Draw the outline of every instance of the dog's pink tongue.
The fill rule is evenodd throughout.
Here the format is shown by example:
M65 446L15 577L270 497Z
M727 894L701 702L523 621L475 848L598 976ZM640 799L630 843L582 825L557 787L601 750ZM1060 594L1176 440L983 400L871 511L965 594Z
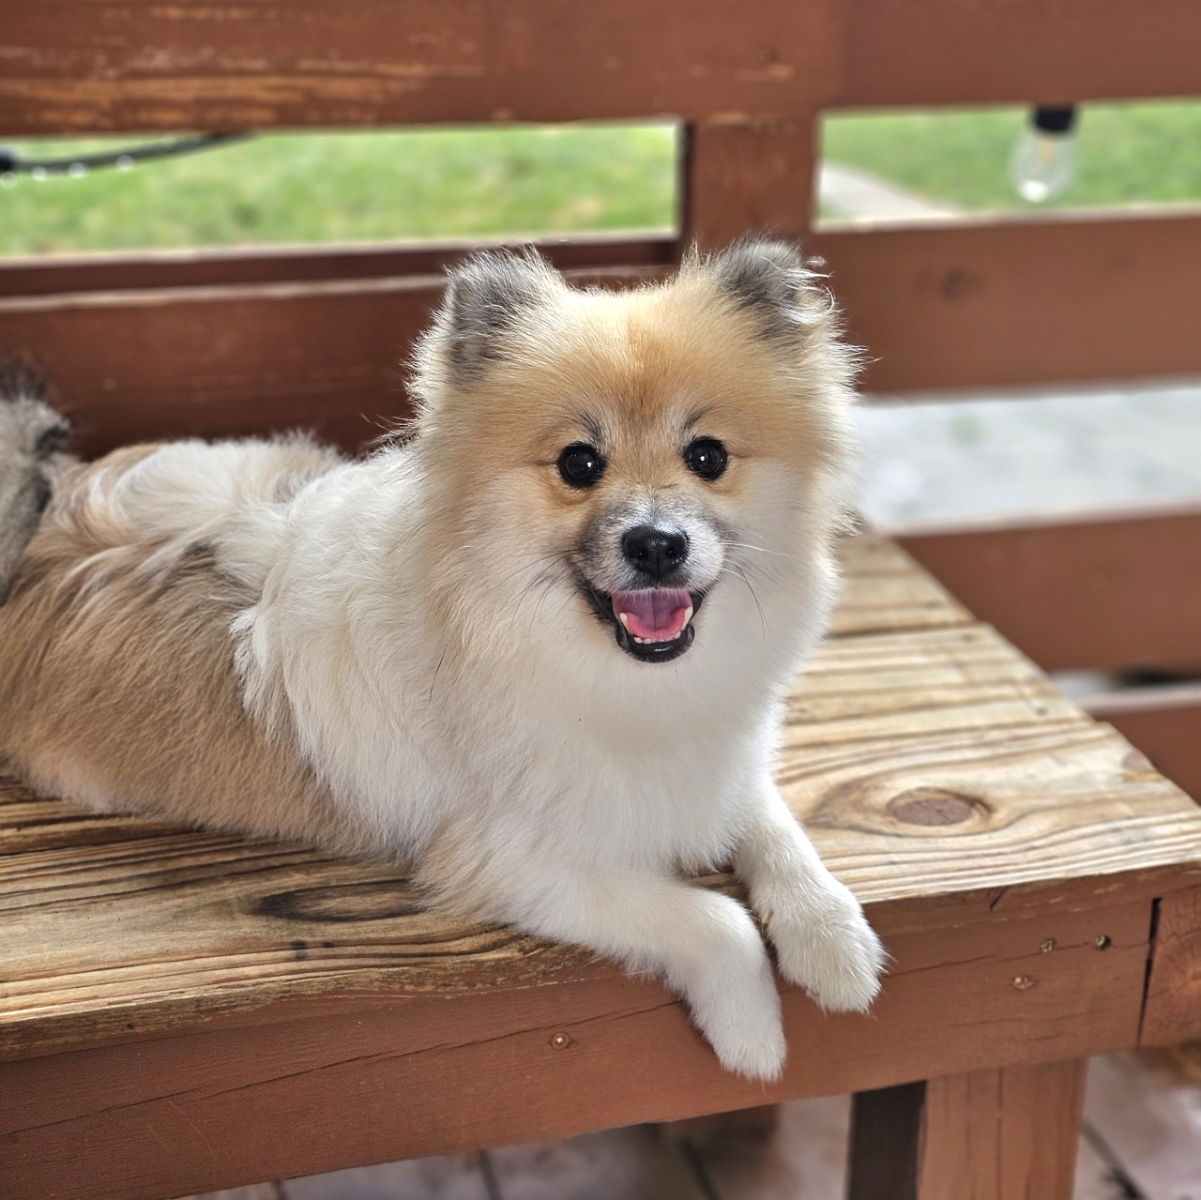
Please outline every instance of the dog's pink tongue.
M616 592L612 595L613 611L620 621L624 617L623 623L631 634L638 637L666 641L680 635L690 616L691 598L688 592L682 589L643 589L634 591Z

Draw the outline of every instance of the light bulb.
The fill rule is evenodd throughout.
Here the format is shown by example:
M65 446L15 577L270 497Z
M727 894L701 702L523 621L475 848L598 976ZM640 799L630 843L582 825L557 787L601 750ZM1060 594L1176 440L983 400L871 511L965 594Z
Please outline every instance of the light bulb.
M1020 195L1029 202L1040 203L1062 192L1071 180L1074 166L1075 152L1073 132L1076 122L1076 110L1074 106L1060 107L1041 107L1033 110L1030 122L1016 143L1010 166L1011 177Z

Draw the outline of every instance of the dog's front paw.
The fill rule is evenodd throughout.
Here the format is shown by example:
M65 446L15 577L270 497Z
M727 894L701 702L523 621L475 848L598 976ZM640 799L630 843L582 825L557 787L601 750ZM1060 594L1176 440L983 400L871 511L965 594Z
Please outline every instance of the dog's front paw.
M787 1048L777 999L769 1005L757 1003L736 1013L728 1011L723 1019L713 1020L711 1014L694 1013L701 1031L712 1046L720 1062L725 1069L753 1080L770 1083L780 1079L786 1061Z
M880 977L888 957L879 939L868 923L858 903L849 892L832 897L816 912L775 915L768 923L769 934L776 948L780 972L788 981L802 986L823 1008L833 1011L867 1011L880 990Z

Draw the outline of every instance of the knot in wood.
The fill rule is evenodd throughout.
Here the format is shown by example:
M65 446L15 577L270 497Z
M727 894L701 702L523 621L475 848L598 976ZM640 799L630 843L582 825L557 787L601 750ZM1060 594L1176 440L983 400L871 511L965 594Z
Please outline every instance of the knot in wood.
M958 824L969 819L976 810L976 806L971 799L942 789L923 787L904 792L893 798L888 805L888 811L898 820L908 824L923 826L942 826Z

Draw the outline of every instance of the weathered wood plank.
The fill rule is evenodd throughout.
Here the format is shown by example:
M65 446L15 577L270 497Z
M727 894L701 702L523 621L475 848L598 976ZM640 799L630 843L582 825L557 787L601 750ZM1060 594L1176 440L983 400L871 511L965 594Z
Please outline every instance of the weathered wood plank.
M80 426L88 454L148 436L235 434L304 423L349 446L374 438L383 423L407 413L402 362L440 297L442 280L436 273L375 277L371 259L333 256L354 278L307 281L320 256L271 259L250 267L235 260L199 260L194 279L222 279L222 272L262 274L270 264L299 281L131 289L120 265L112 265L120 291L33 295L0 300L0 346L37 355L59 385ZM1186 316L1201 307L1201 278L1189 266L1193 244L1201 250L1201 217L1163 217L1134 220L1048 221L989 227L818 233L806 245L830 263L833 289L848 312L852 339L873 349L866 384L880 391L1201 372L1201 353ZM783 133L768 137L790 153L765 156L770 184L760 216L793 232L803 210L785 186L798 169L799 143ZM650 249L632 245L633 263L611 266L606 255L563 250L564 263L577 263L584 279L620 284L656 274L669 243ZM732 196L718 188L712 197L696 192L691 231L711 243L747 228ZM437 249L389 258L399 266L437 269L445 261ZM712 137L754 138L728 130ZM98 268L78 280L100 282Z
M1045 669L1158 667L1185 670L1201 669L1201 623L1197 619L1196 595L1201 594L1201 507L1194 507L996 524L975 524L930 530L895 530L902 545L980 619L990 623Z
M757 5L752 19L731 0L707 0L684 11L670 4L624 1L596 9L548 12L537 4L394 4L360 0L334 7L312 0L227 8L177 8L140 0L122 5L16 0L8 6L4 72L0 79L0 130L9 135L77 131L374 124L425 121L558 120L645 116L665 112L691 117L730 113L787 119L817 99L846 107L1193 95L1201 44L1190 0L1160 2L1151 21L1121 0L1057 0L1039 5L928 3L918 13L885 0Z
M1159 904L1157 926L1141 1036L1142 1045L1166 1046L1201 1037L1201 888L1193 888L1163 898Z
M804 241L809 230L816 170L816 112L807 119L754 122L727 118L695 123L687 127L682 175L682 240L708 251L720 249L749 231L766 229L785 237Z
M955 0L924 0L919 8L889 0L852 0L847 4L846 55L838 103L849 106L936 105L1010 101L1021 103L1191 95L1201 90L1196 64L1201 58L1201 30L1191 0L1161 0L1151 13L1133 8L1122 0L1041 0L1036 4L996 1L964 4Z
M765 1088L723 1073L682 1010L659 986L597 963L586 977L545 987L497 986L505 977L476 971L473 988L441 997L344 990L324 1008L293 999L281 1009L243 1014L243 1025L204 1025L192 1016L158 1038L7 1063L0 1068L0 1185L13 1200L137 1200L361 1163L570 1135L599 1127L669 1119L801 1096L881 1087L915 1077L1070 1057L1130 1044L1136 1035L1149 927L1146 901L1085 913L1057 912L966 927L885 936L896 961L872 1016L824 1015L798 990L781 997L793 1054L782 1082ZM1103 952L1092 943L1099 923L1112 940ZM355 1097L355 1104L329 1104L332 1095ZM105 1162L120 1163L119 1172L98 1171Z
M1201 253L1201 216L1194 214L1097 215L996 221L992 218L908 228L816 232L807 247L829 263L832 289L847 311L849 338L871 350L865 381L870 390L952 389L1201 373L1201 347L1190 333L1189 314L1201 308L1201 277L1191 267Z
M277 284L80 294L0 300L0 346L33 354L53 380L78 431L78 450L90 456L139 439L190 436L237 436L303 426L348 448L358 448L412 413L404 388L406 360L414 338L426 328L443 292L441 275L301 284ZM611 271L598 269L576 274L580 282L632 283L642 277L638 270Z
M478 249L514 244L513 239L480 237L471 241L423 240L313 245L264 245L191 249L18 256L0 258L0 297L7 297L133 290L167 290L189 287L219 287L248 284L279 284L409 276L433 276ZM669 267L678 260L678 239L664 234L608 233L573 233L570 238L524 238L522 245L533 243L561 270L582 270L614 267L638 270Z
M164 6L149 0L81 5L67 0L11 0L6 10L5 69L0 78L0 129L7 135L113 130L241 129L274 126L352 126L430 122L549 121L721 113L783 115L834 89L837 62L832 50L841 24L832 0L797 5L771 0L756 6L753 22L736 0L706 0L685 10L663 0L620 0L595 8L554 8L528 0L441 3L427 0L400 5L378 0L265 2L235 7Z
M971 622L895 550L868 539L845 547L853 631L829 640L798 683L786 726L779 781L828 861L867 901L884 906L876 916L893 932L983 921L991 916L1148 898L1189 881L1179 864L1201 859L1201 813L1111 732L1079 715L993 633ZM0 1025L9 1057L71 1044L154 1035L186 1016L220 1022L277 1000L376 990L384 996L455 992L484 978L503 978L514 987L588 974L588 957L500 930L464 926L421 911L406 880L384 867L344 863L300 848L252 843L96 816L28 796L9 784L0 812L0 906L7 936ZM907 633L885 632L896 596L902 626L913 617L912 596L926 594L916 611L935 622ZM894 581L874 602L872 593L881 579Z
M981 1071L930 1080L926 1085L917 1185L913 1200L1071 1200L1084 1092L1085 1061L1080 1060Z

